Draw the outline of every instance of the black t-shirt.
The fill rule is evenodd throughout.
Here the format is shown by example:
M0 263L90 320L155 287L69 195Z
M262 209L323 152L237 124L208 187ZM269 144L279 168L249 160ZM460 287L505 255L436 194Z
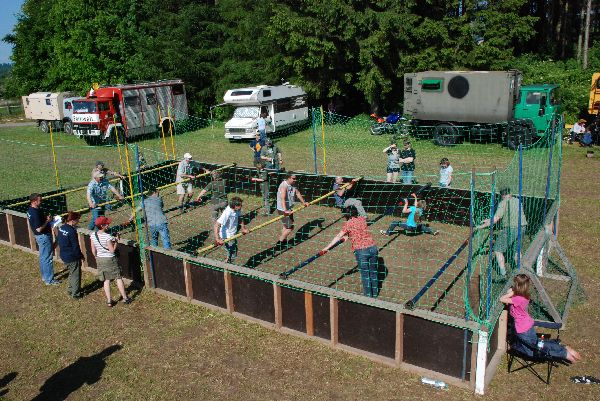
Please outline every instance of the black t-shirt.
M400 151L400 158L403 159L411 157L413 158L413 161L409 163L402 163L401 166L401 170L404 171L414 171L415 169L415 165L414 161L416 157L416 153L414 149L410 148L411 149L404 149Z
M46 223L46 215L41 208L36 208L29 206L27 213L28 219L32 230L35 235L51 234L51 229L50 224L47 224ZM37 231L37 228L42 227L45 223L46 227L40 232Z
M77 235L77 232L75 228L68 224L62 224L58 229L57 239L60 250L60 257L65 263L69 263L77 261L82 259L83 255L80 248Z

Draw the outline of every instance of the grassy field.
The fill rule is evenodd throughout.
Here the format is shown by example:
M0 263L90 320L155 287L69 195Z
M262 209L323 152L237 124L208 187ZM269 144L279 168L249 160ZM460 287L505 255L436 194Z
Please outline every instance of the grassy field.
M71 301L66 294L66 283L51 288L40 285L36 256L0 246L0 384L0 396L7 400L52 400L63 399L86 400L355 400L368 398L378 400L464 400L480 398L467 391L455 388L443 392L421 385L419 376L376 364L364 358L333 350L319 343L282 334L222 313L183 303L146 291L134 290L135 302L129 306L119 305L112 309L107 308L92 276L86 274L84 282L90 293L80 301ZM600 167L600 157L586 158L584 149L567 145L564 158L559 240L579 273L586 299L574 307L561 337L584 355L584 360L577 365L556 370L550 388L523 371L507 375L502 365L485 398L491 400L521 399L526 400L600 399L600 387L573 384L567 379L574 375L599 375L600 322L597 311L600 306L600 257L596 251L600 246L600 183L595 173ZM53 172L41 145L48 139L32 128L0 129L2 168L2 195L26 194L42 185L52 189ZM177 136L177 152L191 151L196 159L250 164L250 153L245 144L230 144L208 130ZM87 148L75 138L59 136L60 145L79 146L64 148L65 170L73 183L85 182L96 158L118 167L119 160L114 148ZM364 141L374 142L362 157L347 157L351 152L339 150L336 159L333 145L327 148L330 169L348 174L368 170L380 176L386 161L380 154L387 138L367 136L366 131ZM305 169L312 163L308 145L311 133L303 132L280 140L288 168ZM424 175L426 160L431 160L431 172L435 174L439 149L419 141L416 145ZM490 151L481 152L489 166L512 159L512 153L490 145ZM142 142L147 159L161 150L160 139ZM474 153L463 158L475 162ZM496 160L490 153L499 152Z

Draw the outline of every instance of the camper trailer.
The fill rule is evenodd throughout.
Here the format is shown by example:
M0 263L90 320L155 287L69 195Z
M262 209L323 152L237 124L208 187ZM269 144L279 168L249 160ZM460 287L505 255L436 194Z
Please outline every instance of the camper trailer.
M257 129L257 121L261 113L266 113L268 123L266 129L267 134L274 134L290 128L304 124L308 119L308 111L306 94L301 87L286 83L278 86L270 86L264 85L253 87L226 90L224 97L224 103L235 107L233 116L225 125L225 138L232 140L252 139Z
M73 126L72 121L72 101L81 98L76 96L76 94L69 92L60 92L56 93L46 92L38 92L22 97L22 101L26 118L37 121L39 129L44 133L48 133L51 127L55 130L63 130L67 133L71 135Z

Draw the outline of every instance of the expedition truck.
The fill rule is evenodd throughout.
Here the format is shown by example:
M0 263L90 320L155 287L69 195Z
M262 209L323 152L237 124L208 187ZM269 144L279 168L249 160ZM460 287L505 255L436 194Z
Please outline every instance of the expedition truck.
M597 72L592 74L592 79L589 98L588 113L586 117L588 123L587 126L592 134L592 139L594 144L600 144L600 112L599 114L600 106L600 73Z
M166 136L174 127L174 122L187 116L188 110L184 83L180 80L166 80L154 82L109 86L101 86L91 90L86 98L79 99L73 102L73 131L76 136L84 138L89 144L108 143L116 143L119 135L118 142L122 143L124 139L163 130Z
M416 136L432 135L435 144L443 146L452 146L467 140L473 142L499 142L511 149L517 149L520 143L526 146L536 141L552 123L553 119L562 112L559 96L559 86L546 84L522 86L522 72L515 70L507 71L429 71L404 74L404 113L411 115L411 127ZM419 130L420 126L434 127L430 130Z
M73 101L80 98L73 93L69 92L60 92L56 93L46 92L37 92L22 97L22 101L26 118L37 121L39 129L44 133L48 133L51 126L56 130L64 130L67 134L72 134L72 117Z
M280 132L284 129L287 129L304 124L308 121L308 111L306 93L301 87L286 83L275 86L260 85L260 86L226 90L224 97L224 105L236 106L232 117L225 125L225 137L231 141L246 139L253 139L257 128L257 121L261 113L265 113L267 122L266 129L267 134Z

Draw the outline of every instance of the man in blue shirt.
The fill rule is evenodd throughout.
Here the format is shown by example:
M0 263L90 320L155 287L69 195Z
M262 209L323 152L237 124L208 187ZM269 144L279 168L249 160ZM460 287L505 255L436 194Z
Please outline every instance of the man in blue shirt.
M255 135L255 139L251 141L249 145L252 150L253 154L253 163L256 168L262 167L263 165L261 158L261 150L265 145L265 141L263 141L260 137L260 133L256 131Z
M266 126L267 122L266 120L267 114L263 112L262 111L257 121L257 128L260 135L260 140L264 142L267 140L266 131Z
M80 216L78 212L69 211L64 219L65 224L62 224L58 229L57 236L57 240L60 250L60 256L69 272L69 282L68 293L73 299L81 298L81 265L84 257L79 245L78 237L76 227L79 222Z
M40 207L42 202L41 194L35 193L29 196L30 204L27 213L29 224L35 236L35 239L38 246L40 270L42 279L46 285L56 285L60 282L54 279L53 252L53 243L51 226L52 216L46 215Z
M163 210L163 201L159 194L159 190L153 187L148 190L148 195L144 200L145 217L150 233L150 244L153 246L158 246L158 237L160 235L163 246L166 249L171 249L170 236L167 219Z
M92 179L88 185L87 190L87 200L92 214L91 219L88 225L88 230L94 230L95 226L94 222L99 216L104 215L105 207L103 204L109 201L108 194L108 190L114 193L115 197L119 200L124 200L123 196L117 191L115 187L111 185L109 181L105 179L104 173L98 171L94 171Z

